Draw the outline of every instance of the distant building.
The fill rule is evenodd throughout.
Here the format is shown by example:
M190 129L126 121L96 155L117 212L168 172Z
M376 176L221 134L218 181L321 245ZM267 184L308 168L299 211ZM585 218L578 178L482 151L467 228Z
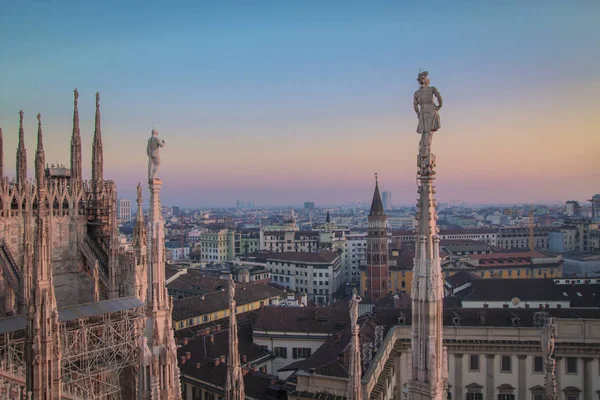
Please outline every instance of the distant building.
M271 281L285 287L300 293L306 293L309 301L321 304L329 303L333 300L333 296L339 289L342 283L341 263L340 256L335 252L322 252L318 253L300 252L288 252L284 253L272 253L267 256L267 268L271 274Z
M572 252L577 250L577 245L578 229L574 226L561 226L563 227L553 228L548 234L548 250L552 252L559 253Z
M591 201L592 205L592 219L595 221L600 221L600 194L595 194L597 195L594 195L590 201Z
M577 201L569 200L568 202L567 200L565 207L565 211L566 215L571 216L578 216L580 212L580 206L578 202Z
M313 210L315 207L315 203L313 202L304 202L304 209Z
M392 193L388 191L384 191L382 194L382 199L384 210L391 210L392 208Z
M130 221L132 217L131 212L131 201L126 199L119 199L118 204L118 219L123 222Z
M180 207L178 206L173 206L172 209L173 216L179 216L180 214Z

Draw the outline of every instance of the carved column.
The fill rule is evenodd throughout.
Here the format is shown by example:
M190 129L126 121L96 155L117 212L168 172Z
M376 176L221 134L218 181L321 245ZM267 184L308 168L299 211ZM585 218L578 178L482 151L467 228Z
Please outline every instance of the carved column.
M526 365L527 355L518 355L518 385L517 390L518 394L517 398L522 399L526 399L527 395L526 379L527 373L527 369Z
M486 399L493 399L494 393L494 362L495 354L486 354L486 380L485 391L486 395L483 397Z
M463 399L463 380L462 376L463 366L463 354L457 353L459 354L454 354L454 362L455 364L454 369L455 371L454 394L453 398L459 399Z
M583 364L583 396L583 400L592 400L592 369L590 363L593 359L587 357L583 359L584 363Z

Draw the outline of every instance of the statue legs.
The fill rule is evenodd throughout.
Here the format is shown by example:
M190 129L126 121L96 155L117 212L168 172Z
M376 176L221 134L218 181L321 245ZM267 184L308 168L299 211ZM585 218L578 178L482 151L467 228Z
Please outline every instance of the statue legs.
M421 140L419 146L419 150L421 157L426 157L430 154L432 141L433 132L425 132L421 134Z
M149 159L148 168L148 176L149 180L150 180L154 179L159 168L160 163L160 159L155 159L151 158Z

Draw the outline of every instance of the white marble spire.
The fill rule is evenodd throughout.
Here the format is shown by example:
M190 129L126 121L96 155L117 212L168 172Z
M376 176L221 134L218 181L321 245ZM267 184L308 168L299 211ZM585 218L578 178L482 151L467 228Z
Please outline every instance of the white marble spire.
M235 288L235 284L231 275L229 275L229 283L228 287L229 299L229 310L230 314L229 325L229 353L228 368L225 387L225 400L244 400L245 396L244 391L244 384L238 348L238 332L236 315Z
M181 399L179 376L179 368L177 362L177 352L172 324L172 316L173 302L168 294L165 282L165 251L164 222L162 216L160 199L161 179L156 179L149 180L150 204L147 225L148 244L147 249L147 276L146 321L144 340L142 340L141 359L141 366L139 376L138 399L151 400L157 399L166 400L177 400ZM137 197L141 202L141 195Z
M439 238L438 233L434 182L435 178L435 155L430 152L432 135L439 127L439 117L431 99L422 100L426 95L432 97L431 93L418 97L415 93L415 107L420 119L420 127L424 125L419 154L417 158L419 199L417 205L417 217L418 223L411 295L412 299L412 366L411 377L408 384L409 396L410 400L445 400L447 396L447 384L448 374L446 349L443 345L443 282L439 252ZM437 124L422 124L423 114L431 113L431 118L437 117Z
M361 367L361 356L360 339L359 335L360 331L357 321L358 317L358 303L363 300L354 293L350 302L350 315L351 337L351 342L349 351L350 359L347 400L362 400L361 381L362 374Z

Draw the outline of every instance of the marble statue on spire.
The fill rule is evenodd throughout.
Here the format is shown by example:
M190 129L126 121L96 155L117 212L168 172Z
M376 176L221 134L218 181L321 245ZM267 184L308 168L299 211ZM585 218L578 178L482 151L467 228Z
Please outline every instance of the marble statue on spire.
M420 149L420 155L425 158L429 155L431 147L433 133L440 129L441 125L438 111L442 108L442 97L438 90L433 86L429 86L430 82L427 71L419 73L417 80L421 86L414 94L414 109L418 117L417 133L421 134ZM437 106L434 101L434 96L437 100Z
M447 396L448 381L447 366L447 349L443 344L443 300L444 294L439 245L440 239L438 235L435 192L435 156L431 151L432 134L440 128L440 123L438 111L442 104L441 94L434 88L429 86L428 72L421 72L418 79L421 87L414 95L414 107L419 119L417 131L421 136L417 166L418 190L419 195L416 218L418 222L415 251L411 297L412 301L412 323L410 365L408 388L409 398L423 400L445 400ZM438 104L434 104L434 97L437 98Z
M160 165L160 147L164 147L165 141L158 138L158 131L154 128L151 133L153 135L148 139L147 150L147 156L149 157L148 170L148 178L150 182L155 178Z

